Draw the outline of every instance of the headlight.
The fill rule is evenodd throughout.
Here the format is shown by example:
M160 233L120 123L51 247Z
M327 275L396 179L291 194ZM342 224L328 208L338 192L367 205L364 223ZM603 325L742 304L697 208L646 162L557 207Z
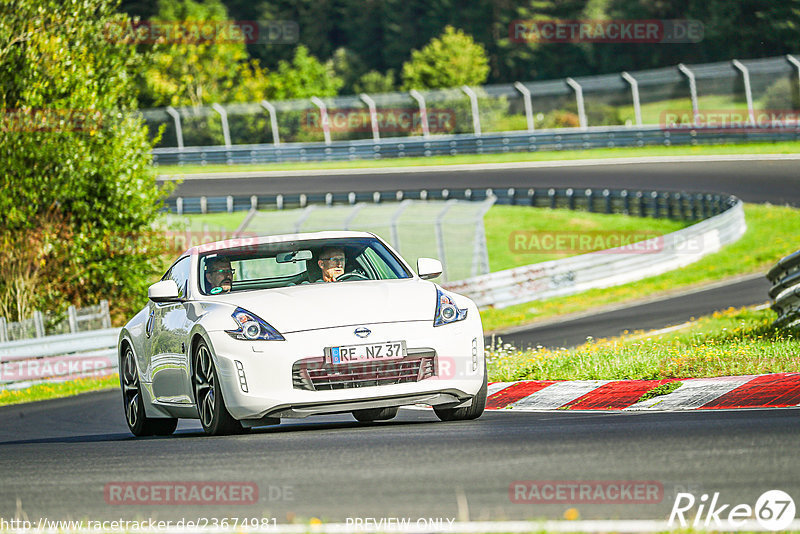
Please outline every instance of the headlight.
M227 333L236 339L245 340L286 340L281 334L264 320L252 313L242 308L237 308L231 316L239 326L237 330L226 330Z
M439 326L463 320L467 318L467 309L461 309L457 307L453 298L437 286L437 302L434 321L434 326Z

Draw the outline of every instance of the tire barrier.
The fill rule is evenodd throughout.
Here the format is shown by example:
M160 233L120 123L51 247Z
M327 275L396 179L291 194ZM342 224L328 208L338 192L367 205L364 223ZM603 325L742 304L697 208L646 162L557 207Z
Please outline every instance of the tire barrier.
M771 308L779 315L774 323L776 327L794 328L800 327L800 249L778 261L776 265L771 268L766 277L773 285L769 291L769 295L774 301Z

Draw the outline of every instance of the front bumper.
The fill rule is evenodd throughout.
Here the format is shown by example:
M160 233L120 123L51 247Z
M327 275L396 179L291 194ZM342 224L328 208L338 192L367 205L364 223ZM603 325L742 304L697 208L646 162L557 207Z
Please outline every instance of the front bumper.
M355 410L419 404L455 406L468 405L481 387L485 370L482 330L479 316L461 322L434 328L431 321L357 325L324 329L284 335L286 341L246 341L234 339L222 330L207 333L215 358L220 384L227 408L234 418L249 421L278 417L305 417L309 415L349 412ZM358 344L367 341L354 336L354 329L365 326L371 330L369 342L405 341L410 354L434 355L434 373L420 373L419 380L396 383L389 381L366 381L351 383L338 389L315 390L306 383L302 386L297 379L297 362L324 359L326 347Z

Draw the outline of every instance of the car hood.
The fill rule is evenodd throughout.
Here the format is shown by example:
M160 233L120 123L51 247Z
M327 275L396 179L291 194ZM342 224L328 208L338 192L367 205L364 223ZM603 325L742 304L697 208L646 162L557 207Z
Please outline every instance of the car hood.
M427 320L433 321L436 302L436 291L434 283L417 279L401 279L380 281L351 281L339 283L324 283L306 284L285 288L236 293L225 299L227 303L241 307L256 314L283 334L308 330L370 323Z

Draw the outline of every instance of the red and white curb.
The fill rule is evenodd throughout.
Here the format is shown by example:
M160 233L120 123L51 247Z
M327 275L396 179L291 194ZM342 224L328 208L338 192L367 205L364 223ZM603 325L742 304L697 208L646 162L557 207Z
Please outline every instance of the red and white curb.
M650 380L631 380L527 381L490 383L488 387L487 409L492 410L508 409L522 411L563 410L611 410L644 411L794 407L800 406L800 373L780 373L775 374L706 378L682 379L682 385L670 393L638 402L642 395L663 384L676 381L678 379Z

